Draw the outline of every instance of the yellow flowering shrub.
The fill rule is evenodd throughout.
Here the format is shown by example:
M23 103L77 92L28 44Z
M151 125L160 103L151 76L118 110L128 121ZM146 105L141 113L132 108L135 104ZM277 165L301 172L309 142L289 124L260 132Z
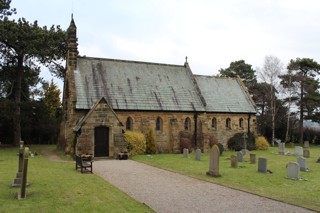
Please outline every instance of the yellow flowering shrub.
M257 150L268 150L269 146L270 146L268 142L264 136L257 136L255 140L255 143Z
M130 154L130 155L143 154L145 153L146 149L146 140L144 134L143 134L139 132L130 131L126 131L124 135L124 137L128 145L128 150Z

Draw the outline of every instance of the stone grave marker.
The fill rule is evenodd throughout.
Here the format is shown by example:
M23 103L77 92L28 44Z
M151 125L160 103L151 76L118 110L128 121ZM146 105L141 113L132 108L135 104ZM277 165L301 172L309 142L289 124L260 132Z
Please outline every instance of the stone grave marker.
M306 148L310 148L309 143L309 141L304 141L304 143L303 147Z
M183 154L184 158L188 158L189 156L189 150L186 148L183 149Z
M283 155L285 154L285 143L278 143L278 154Z
M238 151L237 154L237 161L239 162L243 162L243 153L240 151Z
M196 149L196 158L195 156L196 160L200 161L201 157L201 149Z
M294 154L297 155L302 156L303 154L303 148L300 146L295 146L295 149Z
M265 173L267 173L267 159L265 158L259 157L258 160L258 172Z
M297 160L298 165L299 163L300 171L306 171L304 172L308 171L306 164L306 159L303 157L298 157Z
M310 150L308 149L304 149L303 152L303 157L308 158L310 158Z
M289 162L287 165L287 178L293 179L295 180L299 180L300 178L300 167L298 163L296 162Z
M14 178L12 186L15 187L20 187L21 185L22 172L23 166L23 159L24 145L24 141L20 141L20 146L18 156L19 156L18 165L18 171L15 178Z
M256 164L256 154L250 154L250 164Z
M320 157L318 158L316 163L320 163Z
M235 155L231 155L231 159L230 157L231 161L231 167L233 168L237 168L238 166L238 161L236 156Z
M27 178L28 164L29 148L27 147L24 148L23 159L23 167L22 171L21 186L21 190L19 195L18 193L18 199L22 199L26 198L26 194Z
M209 168L209 172L208 170L207 175L215 177L217 177L221 176L219 172L219 162L220 152L219 148L215 143L210 150L210 155Z

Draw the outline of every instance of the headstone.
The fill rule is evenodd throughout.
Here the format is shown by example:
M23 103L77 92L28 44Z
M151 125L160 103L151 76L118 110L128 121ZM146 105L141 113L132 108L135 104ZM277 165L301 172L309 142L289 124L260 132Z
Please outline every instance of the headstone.
M215 177L219 177L220 176L219 169L219 163L220 151L217 145L215 143L210 150L210 154L209 171L208 170L207 175Z
M320 157L318 158L316 163L320 163Z
M274 141L279 144L281 143L281 139L279 139L275 138Z
M267 173L267 160L268 159L259 157L258 160L258 172L265 173Z
M231 167L233 168L237 168L238 166L238 161L236 156L234 155L232 155L230 159L231 159Z
M303 154L303 148L300 146L295 146L295 149L294 154L297 155L302 156Z
M300 171L306 171L304 172L308 171L308 170L306 166L306 159L303 157L298 157L297 159L297 163L298 163L300 167Z
M237 154L237 161L239 162L243 162L243 153L240 151L238 151Z
M196 149L196 160L200 161L201 157L201 149Z
M20 146L18 155L19 155L18 167L18 171L16 175L16 178L14 178L12 186L15 187L20 187L21 185L22 172L23 166L23 158L24 146L24 142L22 141L20 141Z
M285 153L285 143L278 143L278 152L280 155L284 155Z
M304 149L303 152L303 157L308 158L310 158L310 150L308 149Z
M21 183L21 190L19 196L18 194L18 199L21 199L26 198L26 194L27 178L28 164L29 148L27 147L24 148L23 159L24 157L23 162L22 176Z
M289 162L287 165L287 178L293 179L295 180L299 180L300 178L300 167L298 163L294 162Z
M188 158L189 156L189 150L185 148L183 150L183 154L184 158Z
M256 162L256 154L250 154L250 164L255 164Z
M306 148L309 148L309 141L304 141L304 146L302 147Z

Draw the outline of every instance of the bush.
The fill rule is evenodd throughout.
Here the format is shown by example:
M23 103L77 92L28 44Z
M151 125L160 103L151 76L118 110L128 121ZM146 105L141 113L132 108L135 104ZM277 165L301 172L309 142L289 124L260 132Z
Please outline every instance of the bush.
M186 138L180 138L180 150L182 154L184 148L188 149L190 154L192 147L190 139Z
M154 133L152 129L150 128L147 136L146 143L146 154L155 154L156 152L156 146L154 137Z
M227 145L228 145L228 149L232 150L239 151L243 149L244 149L244 141L243 137L244 133L236 133L233 137L229 139ZM247 143L247 149L250 150L254 150L256 149L255 144L255 138L253 134L251 132L249 135L248 133L248 138L246 139Z
M142 133L130 131L126 131L124 135L124 137L128 145L127 146L130 155L143 154L145 153L146 149L146 141L145 137Z
M264 136L260 136L256 137L255 141L256 149L259 150L268 150L269 146L270 146L268 142Z

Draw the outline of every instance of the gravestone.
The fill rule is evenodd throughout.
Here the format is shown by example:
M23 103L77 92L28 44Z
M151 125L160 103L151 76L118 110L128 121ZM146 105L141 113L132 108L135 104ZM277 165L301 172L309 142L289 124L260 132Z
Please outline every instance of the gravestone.
M318 158L316 163L320 163L320 157Z
M303 154L303 148L300 146L295 146L294 156L295 155L297 155L302 156Z
M29 148L27 147L24 148L23 157L23 167L22 171L21 186L21 190L19 195L18 193L18 199L21 199L26 198L26 194L27 178L28 164Z
M20 146L18 156L19 156L18 167L18 171L16 175L16 178L14 178L12 186L15 187L20 187L21 185L22 172L23 166L23 159L24 145L24 141L20 141Z
M235 155L231 155L231 159L230 157L231 161L231 167L233 168L237 168L238 166L238 161L236 156Z
M303 152L303 157L308 158L310 158L310 150L308 149L304 149Z
M256 154L250 154L250 164L256 164Z
M278 154L283 155L285 154L285 143L278 143Z
M303 147L305 148L309 148L309 141L304 141L304 143Z
M184 158L188 158L189 156L189 150L185 148L183 150L183 154Z
M304 172L308 171L308 170L306 166L306 159L303 157L298 157L297 159L297 163L298 163L300 167L300 171L306 171Z
M219 169L219 162L220 152L219 148L215 143L210 150L210 155L209 168L209 172L208 170L207 175L215 177L219 177L220 176Z
M258 160L258 172L265 173L267 173L267 159L265 158L259 157Z
M201 149L196 149L196 158L195 156L196 160L200 161L201 155Z
M237 161L239 162L243 162L243 153L240 151L238 151L237 154Z
M287 165L287 178L293 179L295 180L299 180L300 178L300 167L298 163L296 162L289 162Z

